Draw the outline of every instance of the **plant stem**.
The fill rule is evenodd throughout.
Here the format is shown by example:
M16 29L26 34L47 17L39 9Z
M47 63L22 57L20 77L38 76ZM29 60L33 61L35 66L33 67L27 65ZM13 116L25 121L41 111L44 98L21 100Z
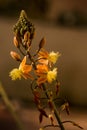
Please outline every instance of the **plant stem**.
M61 130L65 130L65 129L59 115L55 104L53 100L51 100L51 102L54 112L54 114L56 118L58 123ZM43 84L43 89L45 92L46 96L50 101L50 96L47 91L46 88L45 84Z
M7 95L3 88L2 84L0 82L0 94L7 108L11 114L17 125L19 129L20 130L24 130L23 126L17 115L17 114L13 106L9 100Z

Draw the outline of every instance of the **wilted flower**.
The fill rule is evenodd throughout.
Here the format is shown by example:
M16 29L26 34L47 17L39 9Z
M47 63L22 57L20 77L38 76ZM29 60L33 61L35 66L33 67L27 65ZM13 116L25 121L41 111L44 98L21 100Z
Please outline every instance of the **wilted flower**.
M24 79L31 78L33 77L28 73L31 71L32 67L31 65L27 65L26 62L26 56L25 56L19 66L19 68L16 68L11 71L9 75L12 79L12 80L21 79L21 77L26 78Z

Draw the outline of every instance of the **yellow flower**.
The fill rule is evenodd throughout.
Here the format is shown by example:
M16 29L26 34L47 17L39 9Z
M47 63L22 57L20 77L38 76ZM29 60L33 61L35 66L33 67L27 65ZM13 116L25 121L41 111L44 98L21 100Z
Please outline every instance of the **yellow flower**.
M54 64L55 64L60 55L60 53L58 52L54 53L56 52L53 51L49 53L48 60Z
M57 74L57 68L54 68L52 71L48 71L47 75L47 79L50 84L53 80L56 80Z
M31 71L32 67L31 65L27 65L26 62L26 56L25 56L19 66L19 68L16 68L11 71L9 75L12 79L12 80L21 79L21 77L26 78L24 79L31 78L33 77L28 73Z

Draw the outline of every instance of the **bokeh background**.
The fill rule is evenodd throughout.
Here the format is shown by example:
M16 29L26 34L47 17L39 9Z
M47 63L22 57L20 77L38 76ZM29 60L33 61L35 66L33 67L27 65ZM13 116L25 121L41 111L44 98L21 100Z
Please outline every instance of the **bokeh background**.
M56 64L58 68L58 78L61 84L60 90L60 94L62 98L67 98L72 109L73 107L77 108L78 106L78 109L74 109L74 111L72 111L71 118L74 119L82 125L85 129L86 130L87 128L87 1L85 0L31 0L0 0L0 79L3 85L5 90L8 94L9 98L18 101L22 101L23 104L27 104L31 108L35 106L32 102L33 98L30 87L30 81L28 80L15 81L14 83L9 77L9 73L13 68L18 67L18 63L11 58L10 55L10 51L14 50L12 51L18 50L14 47L13 42L13 26L17 21L19 17L20 13L20 12L23 8L32 22L35 26L36 30L36 35L34 40L33 41L33 50L37 49L39 42L43 36L46 37L46 43L45 48L49 50L50 51L59 51L61 54L61 56ZM27 126L33 130L37 128L39 128L38 119L37 121L38 114L36 110L32 109L27 109L29 110L24 109L22 112L22 119L26 122L27 122L26 126ZM74 129L70 125L69 130L70 130ZM64 118L67 118L66 115L63 115ZM7 125L6 128L7 130Z
M32 94L30 88L27 84L29 83L29 79L28 81L22 80L13 82L9 77L9 73L14 67L18 67L18 63L11 58L9 54L11 50L16 50L16 49L13 44L13 26L17 21L19 17L20 13L21 10L24 9L28 15L29 19L34 23L36 30L36 35L34 41L33 40L34 49L37 49L37 46L41 38L44 36L46 37L46 43L45 47L50 51L52 50L54 51L58 51L62 54L57 64L58 68L58 78L61 84L61 92L60 92L62 97L67 98L71 105L77 106L85 108L87 107L87 1L85 0L84 1L80 0L29 0L23 1L25 0L0 0L0 79L6 91L10 98L12 98L31 101L32 99Z

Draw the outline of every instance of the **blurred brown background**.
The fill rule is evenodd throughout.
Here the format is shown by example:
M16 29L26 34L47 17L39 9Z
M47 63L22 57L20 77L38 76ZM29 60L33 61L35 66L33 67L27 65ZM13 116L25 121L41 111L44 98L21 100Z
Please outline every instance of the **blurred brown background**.
M36 29L36 36L33 42L34 46L34 50L37 46L40 40L43 36L45 36L47 40L46 46L45 46L49 51L53 50L54 51L58 51L62 54L57 64L59 72L58 73L58 77L61 83L61 94L64 98L67 97L67 98L72 105L87 107L87 1L85 0L84 1L80 0L29 0L23 1L25 0L0 0L0 79L2 82L6 91L11 98L26 100L31 100L32 94L28 85L30 80L26 81L25 80L17 81L13 82L9 77L9 73L14 67L18 67L18 63L11 58L9 54L11 50L16 50L13 44L13 33L12 29L14 24L17 22L21 9L25 9L26 13L27 11L28 16L35 25Z

